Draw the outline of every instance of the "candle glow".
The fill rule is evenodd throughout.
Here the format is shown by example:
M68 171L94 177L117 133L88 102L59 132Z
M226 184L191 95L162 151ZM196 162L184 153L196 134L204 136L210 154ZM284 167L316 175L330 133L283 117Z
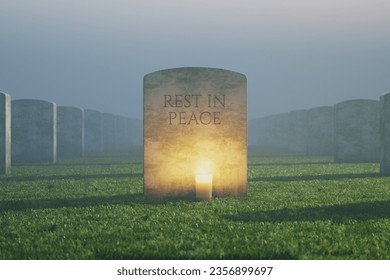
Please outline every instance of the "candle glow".
M199 200L211 200L212 196L212 175L210 174L198 174L200 175L196 175L196 198Z

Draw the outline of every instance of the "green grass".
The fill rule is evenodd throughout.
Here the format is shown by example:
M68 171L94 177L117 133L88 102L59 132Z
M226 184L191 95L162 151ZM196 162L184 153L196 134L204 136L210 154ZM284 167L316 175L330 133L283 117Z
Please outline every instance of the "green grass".
M198 202L186 199L147 199L142 194L142 163L140 158L92 158L63 160L54 165L22 165L13 167L11 176L0 176L0 259L390 259L390 177L380 177L378 164L333 164L330 158L322 157L280 156L249 157L248 176L248 196L244 198L216 198L211 202Z

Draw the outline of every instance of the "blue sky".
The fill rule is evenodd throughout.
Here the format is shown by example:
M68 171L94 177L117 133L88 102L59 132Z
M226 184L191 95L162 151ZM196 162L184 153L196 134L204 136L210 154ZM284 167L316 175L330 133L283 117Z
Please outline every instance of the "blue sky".
M10 93L13 99L34 98L52 101L58 104L94 109L138 118L142 118L142 79L145 74L162 69L187 66L198 66L224 68L245 74L248 79L248 118L254 118L276 113L325 105L332 105L343 100L359 98L378 99L380 95L390 91L390 0L330 0L326 1L304 0L197 0L134 1L70 0L0 0L0 91Z

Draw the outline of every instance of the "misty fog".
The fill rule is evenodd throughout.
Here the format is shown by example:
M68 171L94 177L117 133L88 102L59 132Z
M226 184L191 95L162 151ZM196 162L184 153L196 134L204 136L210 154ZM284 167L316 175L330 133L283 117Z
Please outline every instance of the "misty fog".
M63 106L73 106L98 110L134 118L142 118L143 76L157 70L187 66L198 66L228 69L245 74L248 79L248 119L300 109L308 109L318 106L330 106L344 100L359 98L377 99L382 94L390 90L390 37L387 30L390 25L390 2L385 0L333 1L312 2L308 0L267 2L250 0L212 1L156 1L74 1L17 1L3 0L0 4L1 11L0 26L1 41L0 48L0 91L12 94L12 99L31 98L51 101Z

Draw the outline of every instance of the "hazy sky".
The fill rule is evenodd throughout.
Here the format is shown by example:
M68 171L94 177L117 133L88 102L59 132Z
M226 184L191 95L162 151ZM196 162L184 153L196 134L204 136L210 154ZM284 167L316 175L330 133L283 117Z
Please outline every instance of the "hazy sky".
M138 118L142 118L143 75L162 69L189 66L224 68L245 74L248 79L248 117L252 118L299 109L308 109L316 106L331 105L344 100L359 98L378 99L380 95L390 91L390 0L170 0L105 0L0 0L0 91L11 93L12 99L29 98L49 100L58 104L94 109Z

